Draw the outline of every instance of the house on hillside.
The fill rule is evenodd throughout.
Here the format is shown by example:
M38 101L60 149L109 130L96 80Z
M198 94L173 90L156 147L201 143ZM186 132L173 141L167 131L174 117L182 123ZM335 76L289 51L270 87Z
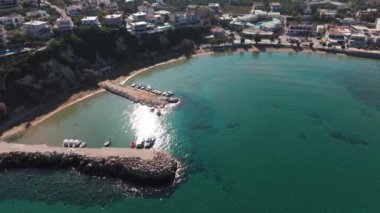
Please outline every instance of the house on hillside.
M50 18L50 16L46 11L42 10L34 10L30 11L26 13L26 17L33 20L48 21Z
M25 19L22 15L14 13L11 14L6 16L4 16L0 17L0 25L10 27L16 27L14 28L21 26L23 22L24 24Z
M43 21L39 21L33 20L34 21L30 21L23 24L23 33L27 36L33 38L47 39L51 37L52 36L52 32L47 22Z

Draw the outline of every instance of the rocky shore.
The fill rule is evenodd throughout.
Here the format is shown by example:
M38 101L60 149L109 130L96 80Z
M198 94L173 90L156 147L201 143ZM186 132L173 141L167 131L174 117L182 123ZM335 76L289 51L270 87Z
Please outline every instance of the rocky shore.
M46 150L40 151L35 151L34 149L28 150L28 145L23 145L21 149L6 148L0 150L0 171L19 168L33 168L56 169L67 169L72 168L84 174L103 177L112 177L121 179L130 182L148 186L155 186L164 185L172 183L175 177L177 169L177 162L169 153L157 152L148 153L149 158L145 152L141 158L136 154L131 154L130 156L114 154L109 153L97 154L106 149L100 149L94 152L95 149L80 151L77 152L72 150L59 147L50 147ZM0 147L3 148L9 146L13 147L14 145L2 143ZM128 151L130 149L120 148L122 150Z

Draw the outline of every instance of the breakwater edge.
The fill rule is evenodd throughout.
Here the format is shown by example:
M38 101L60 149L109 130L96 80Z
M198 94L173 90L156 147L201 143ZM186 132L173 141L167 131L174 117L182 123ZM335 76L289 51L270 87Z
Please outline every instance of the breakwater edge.
M179 165L177 160L169 153L151 150L138 150L126 148L93 148L71 149L60 147L52 147L45 145L35 145L13 144L0 142L0 171L22 168L64 169L73 168L81 173L93 176L117 178L129 182L139 184L145 186L160 186L169 185L173 183L175 179Z

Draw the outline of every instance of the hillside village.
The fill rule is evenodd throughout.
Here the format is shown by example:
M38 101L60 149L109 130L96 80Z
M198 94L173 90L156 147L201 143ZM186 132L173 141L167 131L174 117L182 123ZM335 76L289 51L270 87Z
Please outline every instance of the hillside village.
M318 0L300 1L297 5L298 11L287 11L280 2L265 2L255 1L250 4L248 13L244 14L233 13L224 10L222 5L218 3L210 3L202 5L191 4L180 8L167 4L162 0L151 2L144 1L137 5L134 1L127 0L120 5L118 1L104 0L93 0L71 1L62 8L46 1L28 0L2 0L0 4L1 11L0 24L0 45L3 50L0 55L11 54L12 48L33 41L46 42L61 33L70 33L76 27L82 26L126 28L132 35L139 36L146 34L162 33L166 31L182 28L208 28L210 33L204 35L205 43L222 43L232 39L235 43L243 42L292 44L309 46L313 45L340 48L351 48L378 49L380 45L380 36L379 1L373 0L366 2L365 9L354 10L351 4L342 1Z

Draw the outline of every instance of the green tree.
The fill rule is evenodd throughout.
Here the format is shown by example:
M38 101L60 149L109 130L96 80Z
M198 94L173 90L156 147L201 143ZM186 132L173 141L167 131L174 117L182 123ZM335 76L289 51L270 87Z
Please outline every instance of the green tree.
M313 49L314 43L311 41L310 40L309 46L312 50Z
M246 43L245 42L245 38L243 37L241 37L240 42L242 44Z
M195 45L194 41L193 41L189 39L183 39L181 43L181 48L184 53L185 53L186 57L190 57L192 55L194 48L194 43Z
M0 102L0 118L4 118L7 117L8 113L8 110L6 104L4 102Z

